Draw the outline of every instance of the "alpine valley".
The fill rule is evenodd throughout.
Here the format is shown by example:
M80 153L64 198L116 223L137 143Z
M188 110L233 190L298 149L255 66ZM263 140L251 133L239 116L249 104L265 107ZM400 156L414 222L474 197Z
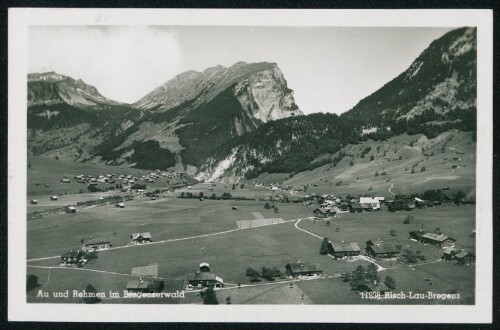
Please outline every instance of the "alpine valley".
M237 63L230 67L216 66L202 72L190 71L178 75L132 104L123 104L102 96L95 87L54 72L28 74L28 151L30 155L72 161L149 169L173 169L186 172L200 181L210 182L269 181L297 185L332 182L339 186L349 184L355 190L377 185L375 173L393 174L395 181L399 175L407 187L416 187L435 182L437 187L455 182L460 188L469 187L468 194L474 194L476 110L476 28L462 28L451 31L433 42L406 70L342 115L320 113L303 115L277 63ZM458 168L471 169L470 175L454 174L443 179L443 172Z

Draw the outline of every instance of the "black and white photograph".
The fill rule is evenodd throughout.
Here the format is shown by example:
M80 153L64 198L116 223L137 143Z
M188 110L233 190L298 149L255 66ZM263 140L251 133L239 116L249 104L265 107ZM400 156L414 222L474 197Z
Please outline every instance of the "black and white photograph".
M491 162L492 130L492 16L490 11L358 11L216 10L10 9L9 14L9 308L10 318L29 320L136 320L153 313L151 320L212 320L229 311L228 320L283 321L399 321L441 322L491 322L492 268Z

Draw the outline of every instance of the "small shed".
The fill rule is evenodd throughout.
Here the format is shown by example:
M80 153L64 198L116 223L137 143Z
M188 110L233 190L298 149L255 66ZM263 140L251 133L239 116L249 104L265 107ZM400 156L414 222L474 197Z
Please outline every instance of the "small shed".
M54 196L56 195L52 196L51 196L50 200L54 201L58 200L58 196Z
M38 203L39 202L35 199L33 199L33 201L32 199L30 203L33 205L37 205Z
M116 206L114 207L119 208L125 208L125 204L121 202L114 205Z
M66 210L66 213L76 213L76 207L72 206L68 206Z
M199 266L199 270L202 272L210 272L210 267L208 263L206 262L201 262Z
M68 178L64 178L60 180L61 184L69 184L71 182Z

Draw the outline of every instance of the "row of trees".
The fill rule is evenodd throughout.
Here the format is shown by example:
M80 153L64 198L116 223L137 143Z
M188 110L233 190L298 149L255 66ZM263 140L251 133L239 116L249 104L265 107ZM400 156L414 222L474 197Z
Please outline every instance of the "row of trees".
M250 267L246 269L246 276L250 277L250 282L260 282L262 278L269 281L274 281L276 277L277 278L282 277L284 276L283 272L277 268L276 267L270 268L263 266L260 272Z
M344 282L348 282L353 290L357 289L361 286L367 284L380 283L381 280L377 272L377 266L371 262L366 269L362 265L357 266L355 270L351 273L346 273L342 274L342 278ZM384 279L384 284L392 290L396 289L396 284L393 278L387 275Z

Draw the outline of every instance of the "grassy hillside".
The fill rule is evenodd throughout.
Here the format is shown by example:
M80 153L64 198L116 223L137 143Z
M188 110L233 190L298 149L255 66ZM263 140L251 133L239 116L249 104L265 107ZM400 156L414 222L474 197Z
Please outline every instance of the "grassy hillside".
M310 185L306 193L335 193L340 195L353 194L373 194L390 197L394 194L401 194L421 192L430 189L441 189L449 186L451 192L461 190L469 197L475 198L476 150L475 136L473 132L462 132L457 131L444 133L433 139L428 139L423 135L409 135L405 134L383 141L368 140L360 144L348 145L335 154L324 154L316 159L313 163L328 163L312 170L300 172L294 175L262 174L251 181L264 182L282 182L286 185ZM363 153L369 149L362 158Z

